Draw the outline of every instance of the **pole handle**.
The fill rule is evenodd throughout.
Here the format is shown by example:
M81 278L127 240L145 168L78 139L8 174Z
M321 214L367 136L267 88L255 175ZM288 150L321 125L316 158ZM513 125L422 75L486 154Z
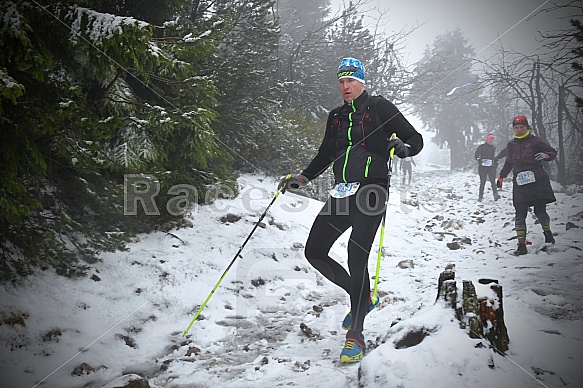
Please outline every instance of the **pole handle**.
M284 193L285 191L285 185L281 185L283 186L278 187L278 194L279 192ZM291 178L292 174L290 173L288 175L287 174L285 178L286 180L290 178Z
M393 159L394 157L394 149L393 147L390 151L390 158ZM391 139L396 138L396 133L392 133L391 138Z

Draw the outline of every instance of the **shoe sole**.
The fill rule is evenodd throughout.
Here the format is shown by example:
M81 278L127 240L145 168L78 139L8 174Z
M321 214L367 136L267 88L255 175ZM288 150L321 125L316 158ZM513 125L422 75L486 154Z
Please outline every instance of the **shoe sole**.
M350 356L342 355L340 358L340 362L343 363L356 363L362 361L363 357L363 355L361 354L359 355L354 356Z

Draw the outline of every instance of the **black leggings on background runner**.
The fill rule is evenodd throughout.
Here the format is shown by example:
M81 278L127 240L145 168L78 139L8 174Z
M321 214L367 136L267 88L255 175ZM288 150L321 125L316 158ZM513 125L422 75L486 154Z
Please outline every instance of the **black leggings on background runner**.
M546 210L546 206L547 202L545 199L540 201L534 201L531 203L523 203L519 202L514 204L515 210L515 224L516 228L520 228L526 230L526 220L528 212L529 207L532 206L534 207L534 213L541 224L548 224L550 220L550 216L548 214Z
M305 255L310 264L326 278L343 289L350 295L351 307L353 322L351 330L358 333L362 333L365 314L368 310L370 291L370 282L368 270L368 260L373 241L385 210L385 206L387 195L386 188L376 185L368 185L360 188L356 194L349 197L338 199L330 197L316 218L312 227L306 244ZM341 264L329 257L329 251L336 240L350 227L352 228L348 245L348 273Z
M409 174L409 178L408 181L409 185L411 183L412 173L412 162L403 160L402 162L401 160L402 165L403 175L402 179L402 183L405 184L405 182L407 174Z
M478 171L480 179L479 194L479 198L483 198L484 189L487 180L490 182L494 197L496 197L497 193L497 188L495 183L496 175L496 169L493 165L492 167L479 166Z

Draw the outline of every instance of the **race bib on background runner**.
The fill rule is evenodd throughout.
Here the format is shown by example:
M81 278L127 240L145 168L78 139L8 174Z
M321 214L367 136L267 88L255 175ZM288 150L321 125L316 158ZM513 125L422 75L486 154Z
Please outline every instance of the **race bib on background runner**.
M516 179L517 185L521 186L527 184L533 183L536 181L534 173L531 171L524 171L517 174Z
M481 164L483 165L481 166L488 167L492 166L492 160L490 159L483 159Z
M354 183L339 183L332 189L330 194L334 198L341 198L348 197L354 195L357 191L361 183L357 182L352 182Z

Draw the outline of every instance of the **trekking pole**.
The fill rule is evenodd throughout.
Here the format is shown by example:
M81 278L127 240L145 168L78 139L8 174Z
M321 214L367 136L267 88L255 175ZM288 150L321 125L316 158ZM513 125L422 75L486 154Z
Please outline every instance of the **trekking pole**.
M225 270L201 306L192 320L183 333L183 336L187 336L186 335L203 310L206 306L208 302L225 277L229 270L232 266L251 237L277 198L282 192L282 187L278 187L278 190L269 204L261 215L251 231ZM291 174L288 174L287 178L291 177Z
M373 294L371 298L373 305L375 305L378 299L377 295L381 261L382 257L382 251L383 243L385 228L386 215L388 206L389 198L389 193L392 171L392 163L394 155L394 148L391 148L389 155L390 155L387 175L388 179L387 188L387 198L385 206L385 211L383 215L381 229L377 261ZM397 136L394 132L391 137L392 138Z

